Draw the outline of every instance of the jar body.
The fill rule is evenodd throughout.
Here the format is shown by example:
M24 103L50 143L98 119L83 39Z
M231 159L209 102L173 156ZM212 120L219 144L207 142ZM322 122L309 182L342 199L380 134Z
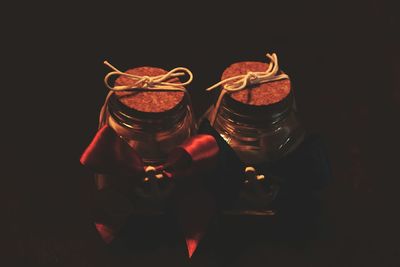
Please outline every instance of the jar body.
M110 99L103 122L103 124L107 124L138 153L146 165L157 165L163 163L166 159L170 151L194 134L195 130L195 123L192 112L191 107L187 101L183 100L178 107L173 110L161 113L152 113L138 112L128 108L118 101L116 97Z
M261 110L247 112L241 113L240 110L235 110L233 105L222 104L216 116L214 124L214 128L221 136L232 148L245 165L252 168L252 172L242 171L244 172L241 189L237 200L234 204L231 210L224 211L228 214L259 216L270 216L276 214L272 208L272 204L279 191L280 187L277 177L273 177L268 173L259 173L260 170L269 164L279 160L289 154L301 144L305 136L305 132L303 127L299 120L294 107L294 102L289 101L289 105L283 105L287 107L277 109L280 111L275 113L273 108L266 116ZM261 167L259 170L253 167Z
M245 117L242 117L234 111L223 105L217 115L214 126L216 130L234 150L244 163L252 165L267 162L272 162L278 160L291 152L301 143L304 138L304 129L301 124L294 109L290 109L289 111L273 120L268 120L255 123Z

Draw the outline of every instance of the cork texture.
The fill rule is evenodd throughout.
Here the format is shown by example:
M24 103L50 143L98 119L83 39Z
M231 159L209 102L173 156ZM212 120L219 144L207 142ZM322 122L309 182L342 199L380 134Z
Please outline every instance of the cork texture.
M122 103L130 108L138 110L142 112L164 112L172 109L179 104L182 100L184 96L184 92L172 91L147 91L145 92L140 91L136 92L115 92L119 96ZM127 70L126 73L143 76L153 76L162 75L167 73L167 71L163 69L154 67L140 67ZM137 81L122 75L117 78L115 82L115 86L126 85L134 85ZM179 81L178 78L173 78L167 81L170 82L175 82Z

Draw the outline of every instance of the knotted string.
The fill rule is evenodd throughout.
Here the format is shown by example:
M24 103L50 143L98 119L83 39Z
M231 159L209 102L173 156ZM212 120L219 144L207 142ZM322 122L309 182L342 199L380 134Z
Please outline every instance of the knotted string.
M103 124L105 112L109 99L113 93L118 91L125 92L142 90L173 91L180 91L186 94L188 93L184 87L192 82L193 78L193 74L189 69L182 67L178 67L173 69L165 74L154 76L143 76L126 73L119 70L108 62L109 61L104 61L104 64L114 70L110 72L104 77L104 82L107 88L110 90L101 109L100 113L99 122L99 130ZM116 75L121 76L125 76L136 82L131 85L127 85L111 86L109 82L109 78ZM188 80L184 82L166 82L169 80L178 77L188 75Z
M266 55L270 60L270 62L267 70L262 72L252 72L250 71L245 74L234 76L223 80L213 85L206 89L208 92L217 88L222 85L222 89L217 101L212 112L210 117L210 121L211 125L214 125L217 114L221 104L222 100L226 93L240 91L247 88L250 85L260 84L285 79L289 79L289 76L283 73L278 74L279 68L277 55L274 53L271 54L267 53Z

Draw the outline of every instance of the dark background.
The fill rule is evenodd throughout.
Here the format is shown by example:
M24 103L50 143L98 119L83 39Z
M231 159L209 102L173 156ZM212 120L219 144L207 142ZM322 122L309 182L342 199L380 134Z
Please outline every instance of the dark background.
M201 115L213 99L204 89L218 80L223 70L231 63L242 60L264 60L266 51L278 53L281 67L290 75L296 91L296 98L300 115L308 131L321 134L326 139L335 180L322 195L324 211L319 221L318 233L304 243L248 244L238 253L232 253L232 266L400 266L399 199L399 155L400 75L399 17L393 2L368 0L357 3L318 2L312 3L228 3L219 7L198 2L187 2L179 6L166 3L119 5L114 4L70 5L59 3L45 5L27 4L10 8L13 19L4 20L3 63L8 69L2 102L4 168L2 202L2 222L0 260L6 266L130 266L168 266L187 265L180 252L168 249L121 258L110 253L98 236L92 224L91 204L94 188L91 174L79 165L80 154L96 132L98 112L107 92L101 81L108 70L101 62L106 59L121 69L146 65L157 66L169 69L178 66L187 66L196 76L190 88L197 115ZM207 256L193 260L192 264L206 266L214 260Z

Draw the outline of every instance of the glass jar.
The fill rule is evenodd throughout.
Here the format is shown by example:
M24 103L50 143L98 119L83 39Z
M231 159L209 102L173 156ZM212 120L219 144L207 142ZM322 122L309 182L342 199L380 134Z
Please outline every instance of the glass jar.
M231 215L260 216L271 216L276 213L272 208L272 204L280 189L279 178L273 177L268 173L263 173L266 166L282 158L292 152L304 140L305 132L297 116L293 96L292 89L289 94L280 101L272 104L262 106L250 105L237 101L228 94L224 96L214 122L214 128L233 149L246 166L243 177L241 190L237 201L230 210L225 210L224 214Z

